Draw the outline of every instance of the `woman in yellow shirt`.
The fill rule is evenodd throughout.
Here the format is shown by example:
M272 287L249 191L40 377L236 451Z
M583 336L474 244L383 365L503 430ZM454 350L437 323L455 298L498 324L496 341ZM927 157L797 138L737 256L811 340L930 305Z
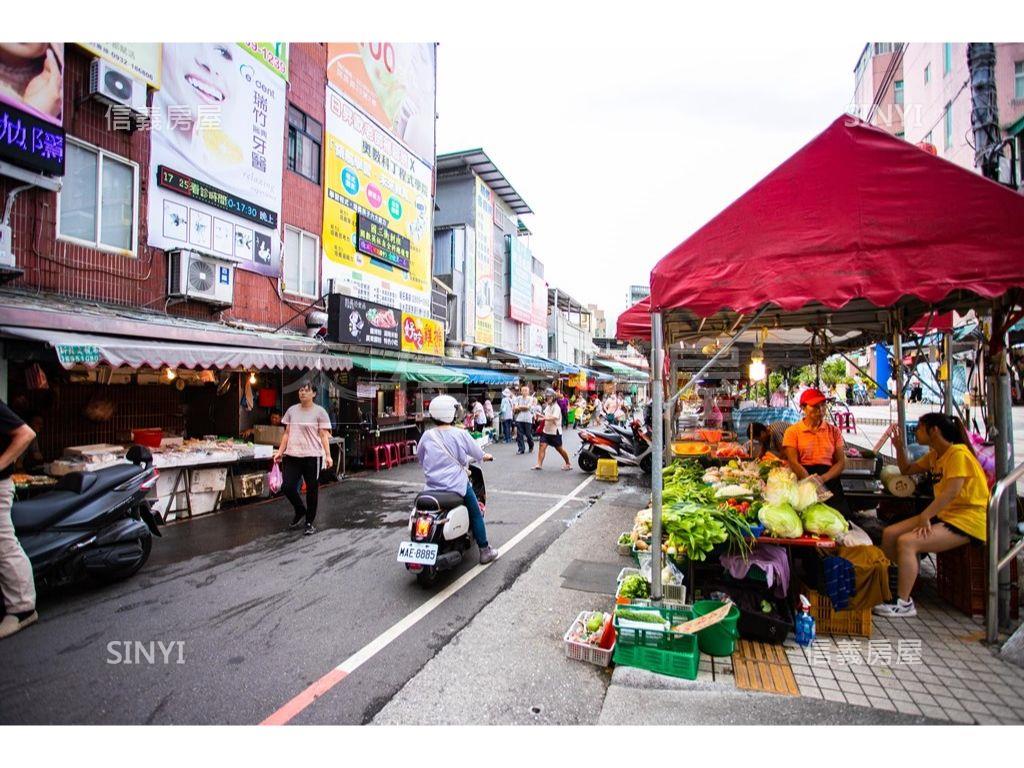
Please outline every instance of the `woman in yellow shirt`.
M930 449L926 455L913 463L908 459L906 445L895 436L895 427L890 429L900 470L906 475L928 472L937 477L934 487L934 499L920 515L887 527L883 531L882 548L890 560L896 562L898 567L897 599L895 603L876 606L873 611L876 615L892 617L908 617L917 615L910 593L919 571L919 554L944 552L969 543L973 540L985 542L989 490L985 474L974 454L962 422L957 418L931 412L920 417L915 433L917 442Z

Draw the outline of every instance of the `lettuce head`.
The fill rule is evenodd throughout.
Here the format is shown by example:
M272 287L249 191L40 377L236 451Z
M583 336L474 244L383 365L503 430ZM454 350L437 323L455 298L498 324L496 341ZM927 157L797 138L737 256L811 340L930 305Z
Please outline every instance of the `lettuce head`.
M799 538L803 533L803 527L799 516L794 508L788 503L773 504L769 502L761 508L758 514L758 518L772 536L783 538Z
M808 507L803 513L803 524L805 529L811 533L833 537L839 536L849 530L849 525L845 518L835 509L823 503L818 502Z

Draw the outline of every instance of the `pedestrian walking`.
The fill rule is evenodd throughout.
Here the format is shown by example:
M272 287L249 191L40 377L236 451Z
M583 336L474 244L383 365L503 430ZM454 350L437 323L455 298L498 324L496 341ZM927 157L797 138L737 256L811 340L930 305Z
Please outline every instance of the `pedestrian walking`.
M0 587L7 613L0 622L0 639L8 637L37 621L36 596L32 566L17 538L11 514L15 488L11 478L16 460L26 450L36 437L34 430L23 422L4 402L0 400Z
M274 456L274 462L281 462L283 476L282 491L294 508L294 516L289 528L296 529L305 522L304 535L311 535L317 531L313 525L317 512L320 470L322 465L329 469L333 464L329 447L331 424L326 410L313 402L316 394L314 386L306 381L298 391L300 403L289 408L282 419L286 429L280 446ZM306 499L304 505L300 493L302 480L306 482Z
M530 454L534 450L533 432L534 410L536 406L536 400L532 397L528 386L523 385L520 390L520 394L514 401L513 409L517 432L516 436L519 455L526 453L526 445L528 442Z
M474 426L476 431L482 431L485 429L487 422L486 412L484 407L480 400L474 400L472 404L472 411Z
M501 424L501 433L503 442L506 444L512 443L513 415L513 396L511 390L507 388L502 393L502 399L499 409Z
M551 447L555 449L565 462L563 471L571 470L571 463L568 455L562 445L562 411L558 404L555 391L549 389L545 393L545 404L542 414L543 426L540 438L540 445L538 453L537 465L531 469L536 470L542 470L547 447Z
M489 398L485 398L483 405L488 428L494 428L496 420L492 402Z
M556 392L556 401L561 413L561 424L564 431L568 426L568 418L569 402L564 393Z

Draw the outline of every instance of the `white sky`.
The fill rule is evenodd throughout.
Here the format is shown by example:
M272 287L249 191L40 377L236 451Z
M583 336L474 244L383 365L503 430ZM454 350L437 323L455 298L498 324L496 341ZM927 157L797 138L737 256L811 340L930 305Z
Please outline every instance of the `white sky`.
M849 106L853 92L853 70L864 43L855 39L795 45L767 38L760 42L665 45L630 48L613 41L595 44L564 42L533 47L442 42L438 51L438 153L482 146L536 214L523 218L534 233L531 249L545 264L547 281L584 303L597 303L606 313L611 334L616 316L626 307L627 285L648 283L650 269L665 254L829 124ZM507 62L505 73L480 62Z

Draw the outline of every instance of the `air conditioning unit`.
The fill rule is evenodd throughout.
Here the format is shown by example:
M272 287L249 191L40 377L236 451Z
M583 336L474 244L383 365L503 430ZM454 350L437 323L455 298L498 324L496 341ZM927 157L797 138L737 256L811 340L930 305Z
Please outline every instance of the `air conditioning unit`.
M102 102L115 106L128 106L136 119L146 117L147 87L145 83L135 79L116 67L102 59L97 58L92 61L90 67L89 94Z
M233 302L234 274L235 262L186 249L176 249L168 252L168 296L177 297L219 305L230 306Z
M13 235L12 227L8 225L0 225L0 267L14 268L16 264L12 243Z

